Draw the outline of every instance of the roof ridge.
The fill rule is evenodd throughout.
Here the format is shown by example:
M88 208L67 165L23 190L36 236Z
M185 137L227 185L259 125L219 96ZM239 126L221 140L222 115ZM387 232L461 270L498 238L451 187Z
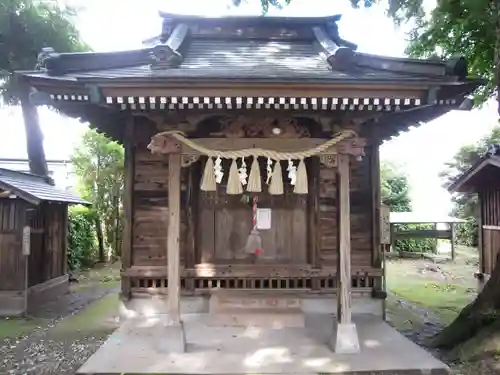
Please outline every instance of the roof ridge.
M30 172L19 171L11 169L0 167L0 175L3 175L8 176L9 174L27 176L25 177L36 179L48 183L47 178L49 176L45 176L34 174Z

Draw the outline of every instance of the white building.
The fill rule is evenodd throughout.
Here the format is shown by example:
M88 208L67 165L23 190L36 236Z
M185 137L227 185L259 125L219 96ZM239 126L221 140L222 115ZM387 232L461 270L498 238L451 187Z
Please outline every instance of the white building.
M47 160L49 174L54 180L56 186L64 190L73 188L76 184L76 176L73 170L71 161L67 160ZM29 164L27 159L4 158L0 158L0 168L4 168L22 172L29 172Z

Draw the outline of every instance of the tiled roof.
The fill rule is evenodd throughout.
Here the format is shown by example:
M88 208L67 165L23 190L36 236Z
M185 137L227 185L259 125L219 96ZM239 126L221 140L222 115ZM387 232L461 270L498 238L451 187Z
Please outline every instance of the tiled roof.
M336 23L340 16L316 18L231 17L214 19L174 15L164 15L164 29L155 46L137 50L101 53L58 53L48 48L40 54L39 71L22 72L27 75L54 80L136 79L145 78L187 79L192 78L248 79L313 80L329 81L354 80L379 80L456 82L464 79L467 72L467 62L463 59L449 63L445 61L385 57L357 52L356 46L340 37Z
M422 75L400 74L395 72L365 68L351 69L344 71L334 70L324 57L322 57L318 48L314 43L308 41L236 40L206 39L196 39L191 42L184 55L182 63L174 69L160 69L152 70L149 64L139 64L134 66L106 69L99 69L69 73L60 78L73 79L98 78L109 79L154 77L177 78L241 78L270 79L274 78L295 79L342 80L356 79L421 80Z
M0 188L11 191L14 194L33 203L37 204L41 201L59 202L73 204L80 204L89 205L90 203L80 198L72 192L66 191L59 189L47 182L45 178L27 173L19 172L6 169L0 167Z

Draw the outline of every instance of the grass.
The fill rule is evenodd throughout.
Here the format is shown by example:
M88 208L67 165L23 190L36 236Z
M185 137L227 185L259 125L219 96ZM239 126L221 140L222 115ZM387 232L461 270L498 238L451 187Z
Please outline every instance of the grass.
M77 314L68 317L63 320L55 327L51 331L51 335L57 338L70 338L75 339L79 337L90 337L88 336L102 337L108 335L116 328L119 303L118 294L110 294L102 299L94 302L82 311Z
M72 283L70 287L72 292L82 292L96 284L104 285L109 286L115 286L119 285L121 279L120 276L120 263L117 262L112 264L102 264L98 265L94 268L87 270L83 271L76 275L79 282L77 283Z
M84 310L78 314L68 317L52 329L56 335L73 336L81 334L88 335L92 334L101 335L110 333L115 327L115 323L113 319L118 310L118 296L113 294L91 304ZM70 284L70 288L73 293L77 293L84 292L88 289L96 285L103 285L112 286L119 285L120 279L120 263L100 265L93 269L87 270L77 275L79 282ZM0 342L6 339L16 339L29 334L35 329L42 326L46 323L45 319L34 317L28 318L0 318Z
M0 341L7 339L16 339L28 334L35 329L39 327L42 322L38 319L11 318L0 318Z
M448 324L457 316L461 309L474 299L476 295L475 282L473 275L476 269L477 252L467 248L457 247L457 257L454 263L450 261L434 265L430 260L421 260L407 259L386 261L387 289L400 298L426 309L437 316L443 324Z

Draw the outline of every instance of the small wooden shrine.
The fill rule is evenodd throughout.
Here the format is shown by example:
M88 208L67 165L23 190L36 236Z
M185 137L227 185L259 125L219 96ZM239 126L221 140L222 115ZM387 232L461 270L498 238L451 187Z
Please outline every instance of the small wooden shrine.
M470 194L477 194L479 209L477 213L478 232L479 268L476 274L479 289L481 289L490 276L498 261L498 257L500 253L500 145L492 145L479 160L453 182L449 187L449 191Z
M58 190L50 179L26 173L0 168L0 315L12 316L24 313L33 304L58 296L68 290L67 260L68 204L89 204L70 192Z
M83 119L125 146L126 180L124 206L126 219L123 248L122 297L129 311L141 314L168 312L175 350L184 351L180 298L211 298L222 292L235 293L240 297L256 295L311 297L338 302L338 328L333 343L337 352L359 352L356 329L351 319L352 312L368 312L381 317L383 312L382 263L380 236L379 144L411 126L433 119L459 106L479 85L479 81L467 77L467 62L462 58L446 61L386 57L356 52L356 45L340 37L337 25L340 16L312 18L260 17L205 18L161 13L164 27L154 46L137 50L105 53L60 53L47 48L41 53L38 70L16 74L31 88L33 104L50 104L66 114Z

